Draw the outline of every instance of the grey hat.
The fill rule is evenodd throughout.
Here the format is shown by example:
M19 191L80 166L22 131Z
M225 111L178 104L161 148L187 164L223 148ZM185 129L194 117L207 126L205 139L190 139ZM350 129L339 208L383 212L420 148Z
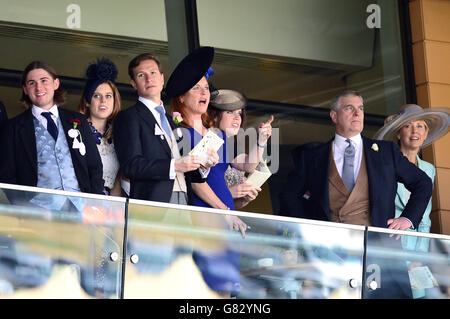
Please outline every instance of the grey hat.
M418 105L414 104L406 104L401 107L397 113L387 117L382 128L375 133L375 139L394 141L396 141L398 130L406 124L412 121L422 120L425 121L428 127L428 135L422 146L425 147L446 134L449 126L450 114L450 108L443 107L427 108L424 109Z
M245 96L239 92L234 90L226 89L219 89L211 96L210 105L211 106L220 110L227 111L232 111L245 108L247 104L247 100Z

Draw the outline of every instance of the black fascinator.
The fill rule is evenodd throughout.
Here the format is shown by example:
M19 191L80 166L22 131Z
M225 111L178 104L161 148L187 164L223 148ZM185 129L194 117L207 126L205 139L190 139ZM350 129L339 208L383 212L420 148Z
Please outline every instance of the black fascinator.
M90 103L93 95L98 86L107 81L110 81L114 83L117 77L118 73L117 69L114 63L106 58L101 58L103 59L98 59L96 63L90 64L86 71L86 75L88 79L86 85L84 92L85 97L88 103Z

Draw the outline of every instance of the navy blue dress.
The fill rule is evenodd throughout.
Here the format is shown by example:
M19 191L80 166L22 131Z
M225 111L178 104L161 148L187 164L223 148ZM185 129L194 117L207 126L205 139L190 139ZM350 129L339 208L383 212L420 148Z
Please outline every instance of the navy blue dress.
M222 291L226 291L234 293L238 292L240 287L239 258L239 254L233 250L225 249L224 251L214 252L208 251L207 253L199 250L194 251L193 258L199 268L206 283L213 290ZM227 162L226 145L226 137L225 132L220 131L224 143L218 151L219 158L219 162L211 168L206 181L207 183L224 204L232 210L235 208L233 198L227 186L225 179L225 173L230 163ZM191 135L191 142L192 148L202 139L201 135L190 127L189 131ZM207 207L211 207L194 193L193 198L193 202L195 206Z
M206 182L223 203L232 210L236 209L234 208L234 201L231 193L226 183L225 178L225 173L230 163L227 162L226 145L226 136L224 132L220 131L222 134L221 138L224 140L224 143L218 151L219 159L219 163L211 168ZM191 145L195 146L201 139L201 135L193 129L190 129L191 137ZM193 202L195 206L207 207L211 207L211 206L198 197L195 193L193 197Z

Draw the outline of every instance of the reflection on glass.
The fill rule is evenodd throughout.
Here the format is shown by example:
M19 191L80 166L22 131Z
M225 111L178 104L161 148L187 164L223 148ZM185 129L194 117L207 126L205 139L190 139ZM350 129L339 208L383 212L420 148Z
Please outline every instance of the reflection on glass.
M365 281L363 297L370 299L406 299L415 298L434 299L449 298L450 253L450 243L448 239L432 237L428 238L422 235L392 234L369 231L368 236ZM421 251L405 246L406 241L419 241L424 240L429 241L429 251Z
M220 298L220 292L214 291L206 284L198 265L193 256L205 255L219 255L225 251L227 246L226 231L223 216L216 214L210 215L172 208L149 206L145 204L137 204L130 200L128 211L127 248L127 262L125 278L124 298Z
M175 208L178 206L159 207L140 204L130 200L128 226L127 258L124 298L326 298L359 298L361 294L362 265L364 229L348 229L273 220L250 216L239 216L250 227L243 237L241 233L230 230L222 213L207 209L192 211ZM352 288L349 283L353 278L356 288ZM325 232L330 236L325 237L320 234Z
M128 208L127 242L123 244L125 199L102 196L79 196L75 193L55 192L51 195L71 201L71 197L83 199L83 208L79 211L57 211L32 206L28 200L39 194L49 195L51 191L35 188L19 190L0 184L0 298L121 298L166 298L309 298L377 298L390 299L407 298L448 299L450 291L450 240L448 236L383 230L369 227L368 232L364 227L243 213L238 216L250 227L244 235L230 229L223 211L203 208L130 200ZM411 242L413 238L430 242L428 251L415 250L405 246L404 242ZM126 247L125 276L122 276L122 247Z
M375 5L382 17L379 28L370 23L374 2L370 0L349 0L345 1L323 0L280 0L276 2L267 0L229 1L211 0L197 0L200 44L214 46L216 50L213 67L216 72L215 87L239 90L252 99L328 108L331 98L345 89L354 89L360 91L365 98L368 113L385 115L406 102L405 91L401 34L397 1L381 0Z
M251 227L257 230L256 238L241 248L241 259L246 261L241 267L245 280L244 288L241 294L241 298L308 298L359 298L361 293L360 286L363 249L363 228L358 230L297 223L268 220L254 220ZM351 280L357 288L352 288L349 284Z
M118 298L120 294L121 266L118 257L113 261L110 256L120 256L122 252L124 201L117 201L80 197L73 193L69 195L55 194L11 189L5 188L0 189L0 262L0 298ZM65 203L62 210L54 210L36 204L35 198L45 198L48 203Z

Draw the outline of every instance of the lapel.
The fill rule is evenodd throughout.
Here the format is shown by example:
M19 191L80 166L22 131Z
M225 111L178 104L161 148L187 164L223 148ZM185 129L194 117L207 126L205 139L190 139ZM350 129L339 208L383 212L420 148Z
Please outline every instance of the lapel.
M136 105L136 108L141 118L148 124L151 134L157 139L163 148L169 156L170 157L172 157L172 153L168 143L165 139L161 139L160 136L155 137L155 126L159 127L157 122L152 113L142 102L138 101Z
M339 173L335 164L333 152L331 149L330 156L330 161L329 159L330 165L329 178L329 182L334 185L335 189L343 195L343 196L348 197L350 192L346 185L344 183Z
M19 135L26 153L27 157L32 165L35 174L37 174L37 158L36 139L34 129L34 125L32 112L30 108L24 112L22 117L18 124L20 124L19 129L18 135Z
M405 199L405 188L403 184L401 183L397 183L397 197L402 205L405 206L406 206Z
M405 206L406 206L407 202L405 198L406 189L405 188L404 184L400 183L397 183L397 197L402 205ZM417 158L418 165L417 167L423 170L424 170L422 162L418 155L416 158Z
M58 106L58 110L59 116L67 143L69 149L71 154L73 166L76 171L78 167L83 167L84 160L78 149L73 149L72 147L74 139L68 135L68 131L74 126L69 122L72 118L76 118L75 116L71 116L66 110ZM83 142L86 146L85 139L89 137L87 137L82 134L82 128L79 127L78 129L82 135ZM84 155L87 156L87 153Z
M183 134L182 134L180 125L175 124L175 123L171 117L167 114L166 115L167 118L172 131L174 133L175 139L178 143L183 137Z
M373 211L373 205L377 200L377 198L373 192L378 189L382 189L383 185L378 183L380 182L379 176L379 172L382 172L384 170L383 165L383 159L382 154L384 150L379 147L378 151L372 150L372 145L378 141L362 136L364 156L365 156L367 173L368 177L369 190L370 206L371 211Z
M318 189L319 197L319 201L322 206L323 210L329 218L329 187L328 187L330 167L330 160L332 143L333 139L317 149L314 160L315 168L314 173L315 171L316 176L312 177L316 180Z

